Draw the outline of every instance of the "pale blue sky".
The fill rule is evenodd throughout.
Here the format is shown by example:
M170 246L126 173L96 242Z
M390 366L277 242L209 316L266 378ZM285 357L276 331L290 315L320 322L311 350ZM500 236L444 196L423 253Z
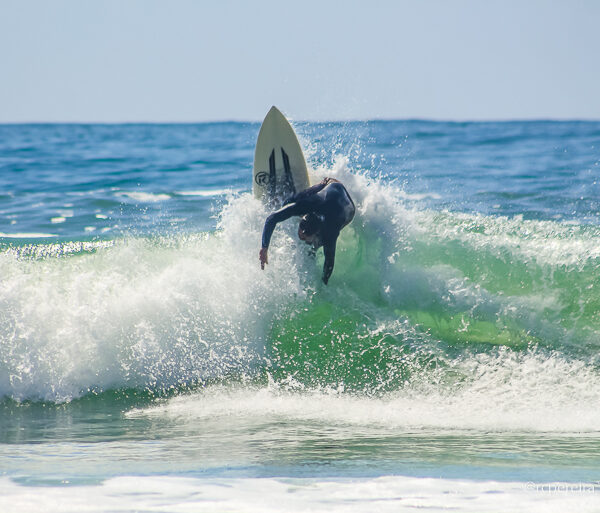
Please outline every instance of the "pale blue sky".
M398 118L461 119L567 118L600 119L600 2L536 0L504 1L331 1L260 1L46 0L0 0L0 122L45 121L150 121L261 120L273 103L296 120Z

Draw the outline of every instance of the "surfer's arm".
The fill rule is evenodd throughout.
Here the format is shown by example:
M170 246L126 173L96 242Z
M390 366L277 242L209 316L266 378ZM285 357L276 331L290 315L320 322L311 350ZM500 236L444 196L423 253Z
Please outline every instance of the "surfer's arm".
M324 243L323 247L325 259L323 269L322 281L327 284L332 273L334 267L335 259L336 243L337 237L333 237Z
M308 211L307 205L303 202L295 202L287 205L279 210L274 212L268 216L265 222L262 237L262 248L267 249L269 246L272 234L277 224L293 216L298 216L306 214Z

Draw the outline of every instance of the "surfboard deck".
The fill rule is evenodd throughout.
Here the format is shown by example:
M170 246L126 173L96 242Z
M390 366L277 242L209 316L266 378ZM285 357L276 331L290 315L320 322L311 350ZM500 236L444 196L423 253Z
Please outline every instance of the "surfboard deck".
M270 205L277 206L286 198L309 187L310 185L306 162L295 132L285 117L274 105L266 115L259 132L256 145L253 170L253 192L255 197Z

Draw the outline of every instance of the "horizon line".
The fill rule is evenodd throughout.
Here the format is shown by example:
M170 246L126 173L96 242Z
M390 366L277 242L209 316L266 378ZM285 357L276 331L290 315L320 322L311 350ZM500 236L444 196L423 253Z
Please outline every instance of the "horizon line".
M600 118L568 117L530 117L498 118L458 118L452 119L446 118L410 117L389 117L323 119L297 119L286 116L291 123L352 123L385 122L415 122L448 123L460 124L465 123L500 123L523 122L593 122L600 122ZM0 121L0 126L9 125L189 125L238 123L255 124L262 123L262 119L223 118L225 119L189 120L181 120L177 121L171 120L136 120L72 121L57 120L53 121Z

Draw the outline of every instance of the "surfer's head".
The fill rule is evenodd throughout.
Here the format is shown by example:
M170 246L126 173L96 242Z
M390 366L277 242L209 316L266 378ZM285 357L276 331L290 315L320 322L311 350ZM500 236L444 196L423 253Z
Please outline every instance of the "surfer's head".
M298 231L299 238L309 244L318 244L318 240L320 239L320 233L322 225L322 221L320 217L315 214L311 213L303 216L300 221Z

